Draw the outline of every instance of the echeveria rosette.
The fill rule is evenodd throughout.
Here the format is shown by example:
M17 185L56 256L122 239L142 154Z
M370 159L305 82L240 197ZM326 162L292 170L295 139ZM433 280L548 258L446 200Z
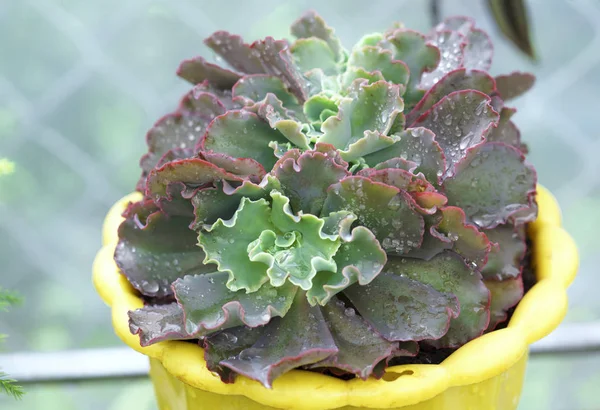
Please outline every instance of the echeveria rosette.
M175 112L160 119L147 135L149 151L142 159L143 172L138 187L145 199L128 206L114 257L122 273L147 302L146 307L130 312L130 328L144 346L166 340L197 340L203 348L207 366L228 383L239 373L270 387L276 377L295 367L360 378L381 377L386 366L422 350L456 348L488 331L493 331L523 295L521 268L526 251L525 224L536 219L535 172L526 162L519 131L512 119L516 110L504 104L533 85L533 76L518 72L493 78L488 72L493 55L489 37L468 18L451 17L425 35L397 25L385 32L366 35L348 52L334 33L316 13L310 11L292 25L293 42L268 38L247 44L238 36L221 31L210 36L205 43L231 67L225 68L199 57L182 62L177 75L193 84Z

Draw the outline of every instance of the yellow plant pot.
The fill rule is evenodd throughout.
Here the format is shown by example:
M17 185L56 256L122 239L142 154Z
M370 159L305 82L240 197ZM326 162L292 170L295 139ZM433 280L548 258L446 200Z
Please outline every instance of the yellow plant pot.
M239 376L234 384L225 384L206 368L202 348L189 342L173 341L161 342L148 347L140 347L138 337L129 332L127 311L143 307L143 301L119 271L112 257L117 241L117 229L122 220L121 214L129 202L140 200L140 194L132 194L117 202L107 215L103 230L103 247L97 255L93 269L94 283L98 292L106 303L112 307L112 322L117 334L130 348L149 356L151 368L150 373L161 410L219 409L236 410L296 409L302 410L341 409L464 410L511 410L517 407L522 387L528 353L528 346L553 331L563 318L567 308L566 289L574 278L578 267L578 254L573 240L561 227L560 211L554 198L545 188L538 187L539 218L530 226L529 235L533 243L533 263L538 281L518 305L507 328L489 333L466 344L438 365L403 365L388 368L383 379L354 380L345 381L313 372L293 370L276 379L271 390L256 382Z

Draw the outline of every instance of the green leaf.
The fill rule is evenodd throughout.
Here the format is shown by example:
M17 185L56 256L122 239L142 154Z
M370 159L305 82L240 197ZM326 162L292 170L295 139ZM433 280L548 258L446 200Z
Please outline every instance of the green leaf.
M525 163L523 155L516 149L500 143L483 143L468 151L463 160L456 165L455 175L445 180L444 187L449 204L463 209L468 219L480 227L486 229L490 229L500 224L504 224L516 212L527 209L534 211L531 207L532 197L536 188L536 175L534 169Z
M420 86L424 89L429 89L435 85L440 79L450 72L463 67L464 59L464 50L467 44L464 35L455 31L436 31L430 40L429 44L436 47L439 51L440 58L439 63L435 69L425 73L421 76Z
M294 213L302 212L319 215L326 197L327 188L350 174L343 166L337 164L333 158L326 154L314 151L306 151L298 159L290 158L278 162L272 172L281 183L282 191L290 200L290 206Z
M346 308L341 300L333 300L321 309L339 351L321 362L315 363L312 367L336 368L354 374L364 380L370 376L379 362L388 358L398 347L398 343L388 341L373 331L366 321L355 313L354 309L350 307Z
M331 214L325 218L326 224L323 229L325 231L338 233L343 242L333 258L338 268L335 272L320 271L314 278L312 288L308 290L307 296L311 305L318 304L325 306L332 297L349 286L357 282L361 285L365 285L371 282L381 271L387 260L386 254L372 232L363 226L358 226L353 229L351 227L356 218L353 214L343 211Z
M288 90L281 79L275 76L262 74L248 75L241 78L237 82L233 87L232 92L233 98L242 101L247 105L251 105L263 101L269 94L273 94L285 107L292 110L301 112L302 107L299 103L297 98L292 94Z
M339 241L336 236L328 235L323 232L324 220L311 214L293 215L289 205L289 199L274 190L271 194L272 200L272 209L270 220L276 229L266 230L252 243L247 247L250 260L264 263L268 268L266 272L272 285L281 286L287 279L304 290L310 289L313 285L312 280L319 271L336 271L336 265L333 258L340 245Z
M290 50L296 64L303 73L317 68L322 69L325 75L335 75L340 71L334 53L325 41L314 37L299 39L292 44Z
M287 141L282 134L272 128L255 114L244 110L238 111L229 111L225 114L216 118L208 128L202 142L203 149L223 153L235 158L250 158L256 160L266 169L272 169L277 159L268 144L273 141L283 144Z
M170 286L173 281L188 274L197 274L215 271L216 266L202 263L205 257L204 253L196 244L196 233L188 228L191 221L190 217L168 216L158 210L151 201L137 203L129 207L127 218L119 227L119 241L116 247L114 258L120 270L132 285L144 295L161 298L169 296L173 293Z
M186 333L197 337L206 335L218 330L222 330L242 325L253 327L262 326L270 322L274 316L283 317L291 307L297 288L289 283L276 288L268 284L264 284L256 292L248 293L243 290L231 291L228 284L229 280L227 272L215 272L204 275L188 276L179 279L173 283L175 295L184 312Z
M401 95L404 94L409 78L409 69L403 61L395 60L391 50L385 50L380 47L372 46L364 46L353 50L348 61L349 77L344 76L343 83L348 87L356 77L357 70L362 69L369 75L366 79L371 79L377 71L382 75L385 80L394 84L401 85Z
M514 146L516 148L522 150L520 132L514 123L510 119L516 111L514 108L503 107L500 112L499 122L497 127L491 130L487 138L487 142L502 142L508 145Z
M296 37L301 39L314 37L325 41L333 53L336 57L337 61L341 61L345 59L345 51L339 39L335 34L334 30L326 24L322 17L313 11L307 11L301 18L294 22L291 28L291 33Z
M306 127L293 116L291 111L285 109L281 102L272 94L268 94L264 101L258 104L257 111L258 116L267 122L272 129L276 129L286 138L296 146L305 149L309 149L308 139L304 131Z
M480 274L475 270L467 266L462 258L453 252L447 251L434 257L430 261L404 258L390 258L384 270L386 272L392 272L396 275L417 281L440 292L445 292L455 295L458 300L460 308L458 316L454 315L450 322L450 327L442 338L432 338L426 342L437 348L458 347L471 340L481 335L488 325L490 315L489 310L489 292L483 282Z
M274 318L264 328L264 333L252 347L243 350L237 355L221 361L221 365L249 378L258 381L268 388L272 387L273 380L282 374L294 368L318 362L338 352L335 342L329 330L319 307L311 307L308 302L303 292L298 292L291 308L283 318Z
M406 64L409 69L410 75L406 92L404 95L404 101L407 107L412 107L423 97L424 92L419 85L423 73L433 70L437 66L440 59L440 55L439 51L435 46L428 44L426 38L421 34L413 31L402 29L396 29L386 35L386 39L393 47L394 59L402 61Z
M212 85L220 89L227 90L232 88L235 83L239 80L240 75L217 65L208 62L202 57L195 57L195 58L183 61L180 65L177 71L178 76L194 85L207 81Z
M383 271L374 281L365 286L355 285L348 288L344 292L360 314L381 336L390 341L414 341L439 339L447 332L450 318L458 316L459 306L454 295L437 291L431 286L405 276L390 272L390 260Z
M440 146L435 140L435 134L431 131L425 128L420 127L408 129L400 134L393 135L395 140L394 144L386 148L365 156L364 159L371 167L376 167L380 164L386 161L398 158L416 163L418 166L414 172L422 172L425 176L427 180L433 183L439 182L445 168L445 156Z
M455 164L462 159L470 148L482 142L491 130L498 122L499 117L490 104L490 97L480 92L472 90L455 91L446 96L418 119L415 125L427 128L436 135L435 139L443 150L446 158L446 175L451 175L454 170Z
M328 215L332 212L343 210L349 211L357 216L359 224L369 229L377 238L387 253L403 254L414 248L418 248L421 243L423 235L423 218L411 208L411 200L407 193L388 185L371 181L367 177L353 176L344 179L330 188L321 215Z
M4 393L18 400L20 400L25 393L25 391L22 386L20 386L16 380L11 378L4 372L0 372L0 389L4 391Z
M322 123L328 118L337 114L338 110L338 105L334 100L324 93L320 93L315 95L314 95L306 101L303 108L305 116L311 123L316 130L320 131Z
M248 292L255 292L270 278L266 275L267 266L262 263L251 261L248 255L248 246L257 239L264 230L271 230L275 228L270 219L271 211L268 202L264 199L253 201L243 197L239 207L232 218L226 221L219 219L211 226L198 233L198 243L206 254L205 263L215 263L219 272L226 272L230 275L226 286L232 291L244 289Z
M183 308L174 302L168 304L147 306L128 312L129 320L129 328L131 333L139 335L141 346L148 346L158 342L169 340L175 340L190 339L194 337L188 334L185 329Z
M401 115L403 105L399 87L383 81L371 84L363 80L357 80L353 85L350 93L347 98L343 98L339 105L338 115L329 117L321 126L323 133L318 142L331 144L342 152L342 157L347 160L355 159L370 152L355 154L351 146L363 138L378 140L380 135L386 135L391 128L397 116ZM383 141L380 149L393 143L393 139L387 138ZM370 130L376 133L365 133Z

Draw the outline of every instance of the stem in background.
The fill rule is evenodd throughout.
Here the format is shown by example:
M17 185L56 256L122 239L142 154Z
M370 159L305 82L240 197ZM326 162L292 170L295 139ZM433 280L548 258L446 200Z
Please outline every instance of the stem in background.
M433 27L440 23L441 22L440 1L441 0L430 0L430 15L432 27Z

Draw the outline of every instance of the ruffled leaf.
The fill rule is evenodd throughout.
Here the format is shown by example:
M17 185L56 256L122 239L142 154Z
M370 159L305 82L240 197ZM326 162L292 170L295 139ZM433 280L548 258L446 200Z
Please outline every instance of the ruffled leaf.
M361 78L360 76L366 74L365 78L369 80L374 80L378 74L379 72L386 81L402 86L401 91L403 95L409 80L409 69L403 61L395 60L391 50L385 50L380 47L372 46L364 46L353 50L347 63L348 69L342 80L343 84L349 86L355 78Z
M491 130L487 137L487 141L492 142L501 142L513 146L518 149L522 149L521 144L520 132L514 123L510 119L516 111L514 108L503 107L500 112L500 115L497 127Z
M204 339L204 356L207 367L210 371L215 372L220 376L222 381L226 383L232 383L237 375L230 369L221 365L220 362L234 356L238 355L241 351L250 347L257 342L263 331L263 328L251 328L244 326L240 326L212 334Z
M305 127L292 115L293 111L287 110L279 100L272 94L268 94L262 103L257 104L254 108L257 108L257 112L258 116L267 122L271 128L279 131L282 135L296 146L305 149L309 149L309 141L304 131Z
M309 11L291 25L291 33L298 38L307 38L314 37L325 41L337 59L338 62L344 59L345 52L340 40L335 34L334 30L326 24L322 17L313 11Z
M377 167L377 165L386 161L398 158L416 163L418 166L415 172L422 172L429 182L439 182L446 166L446 162L444 154L441 147L435 140L435 135L431 130L420 127L416 128L408 129L400 134L395 135L395 140L394 144L386 148L365 156L364 159L371 167Z
M510 225L504 225L485 231L486 235L492 243L491 251L487 263L482 270L483 277L487 280L503 280L515 278L521 274L522 262L526 252L525 232L523 227L516 229Z
M483 71L473 70L467 70L462 68L454 71L450 72L443 77L426 93L424 97L412 110L406 117L407 124L411 125L423 114L446 96L456 91L467 90L475 90L487 95L492 95L496 90L496 85L494 79L487 73Z
M439 292L447 292L456 296L460 307L459 314L452 317L448 331L441 338L433 337L427 343L439 348L457 347L481 335L487 327L489 322L489 292L483 282L480 274L475 270L467 266L460 256L452 252L447 251L434 257L428 261L412 259L390 258L384 272L390 272L403 278L418 281L423 285L430 286Z
M261 164L256 161L249 158L237 158L231 157L225 154L213 152L201 152L199 155L200 158L205 160L230 173L241 177L259 181L267 174Z
M340 211L325 218L325 224L330 226L324 226L322 231L332 231L340 236L342 242L334 257L337 268L336 272L321 271L313 278L313 287L306 292L310 305L318 304L325 306L333 296L353 284L357 282L361 285L365 285L371 282L381 271L387 260L386 254L373 234L367 228L360 226L351 229L352 224L356 220L356 216L345 211Z
M380 150L381 149L394 143L392 139L379 137L387 134L396 119L402 113L403 105L399 87L385 82L380 82L368 84L363 80L358 80L353 85L352 91L347 98L343 98L339 106L339 111L337 115L328 118L321 126L323 133L318 142L331 144L341 151L342 157L347 160L355 159L359 156L367 154L371 152L363 152L365 147L358 149L362 144L352 146L363 138L376 140ZM377 150L370 142L369 150ZM370 130L374 133L366 133Z
M335 341L332 337L319 307L311 307L303 293L299 291L292 307L283 318L276 318L264 327L264 333L252 347L242 350L237 356L221 361L221 365L249 378L260 382L266 387L271 388L273 381L280 375L294 368L318 362L338 352Z
M463 56L463 66L470 70L474 69L486 71L489 70L492 64L493 52L493 45L487 33L479 29L475 28L466 33L466 45Z
M202 57L195 57L195 58L183 61L180 65L177 71L178 76L194 85L207 81L212 85L220 89L231 89L235 83L239 80L240 75L217 65L208 62Z
M233 98L242 102L246 105L251 105L263 101L269 94L273 94L284 106L292 110L298 111L302 110L297 98L289 92L280 78L271 75L257 74L242 77L233 87L232 92Z
M522 299L524 291L522 277L517 277L500 281L496 280L486 280L485 285L489 290L491 295L490 316L490 322L487 331L491 331L495 329L498 324L505 321L507 318L507 311L518 303Z
M346 308L340 300L330 302L321 309L339 352L312 366L317 367L325 367L339 369L354 374L365 381L373 372L378 363L387 358L398 349L398 343L388 341L373 331L365 320L355 313L354 309L350 307Z
M175 182L181 183L195 187L200 187L207 184L211 184L217 181L243 181L240 177L229 173L213 164L198 158L189 158L191 159L178 160L167 163L161 167L151 171L147 180L146 195L156 199L167 195L167 187L170 183Z
M326 197L327 188L350 174L345 167L337 164L331 156L314 151L306 151L298 159L288 158L283 161L279 161L272 172L281 183L283 192L290 200L290 205L294 213L303 212L319 215Z
M129 320L129 328L131 333L139 335L141 346L148 346L161 341L189 339L193 337L187 334L185 330L183 309L176 303L148 306L128 312Z
M323 207L322 215L328 215L332 212L343 210L349 211L357 216L359 224L368 228L377 238L387 253L403 254L414 248L418 248L422 241L424 224L422 216L411 208L411 200L407 193L388 185L371 181L367 178L358 176L349 177L330 187L327 198Z
M313 37L299 39L293 43L290 49L296 65L303 73L317 68L322 69L325 75L336 75L339 70L335 55L327 43L323 40Z
M441 209L442 218L440 222L436 227L437 231L446 235L449 239L453 241L453 250L460 255L466 260L479 267L483 267L487 262L490 251L490 242L485 233L481 232L474 226L467 224L465 214L461 208L450 206Z
M436 68L440 60L440 53L437 47L427 43L425 36L417 32L403 29L397 29L387 34L385 40L393 46L394 59L402 61L406 64L409 69L410 75L404 100L407 107L412 107L423 97L424 91L419 85L423 74Z
M114 258L119 268L135 289L147 296L162 298L172 295L170 285L174 280L188 274L197 274L214 271L216 266L208 264L203 264L205 254L196 244L196 234L188 228L191 220L185 217L173 216L169 217L158 210L156 206L150 201L135 203L129 208L127 217L119 227L119 241L116 247Z
M498 91L504 100L509 100L520 96L532 88L535 82L535 76L529 73L518 72L514 72L509 74L497 76L496 81Z
M232 291L243 289L249 292L255 292L269 279L266 273L268 267L262 263L251 261L248 255L248 246L258 238L263 231L275 229L270 220L271 211L268 202L263 199L253 201L243 197L239 207L232 218L226 221L219 219L212 225L199 232L198 242L206 254L206 263L216 263L219 271L229 273L229 279L226 286Z
M458 317L459 307L457 300L454 295L437 291L433 287L416 280L389 272L388 263L384 271L372 282L365 286L355 285L348 288L344 292L360 314L381 336L390 341L414 341L438 339L447 333L450 317Z
M255 114L248 111L242 110L240 111L230 111L214 119L204 135L201 145L204 150L219 152L237 158L251 158L258 162L266 169L272 169L277 159L269 145L273 141L283 144L287 141L282 134L272 128Z
M435 139L444 151L447 169L446 174L452 174L455 164L465 156L468 149L483 141L493 127L497 124L499 116L490 105L490 98L481 92L470 90L464 90L451 93L445 97L417 120L415 125L424 127L431 130L436 135Z
M272 285L281 286L287 279L294 284L305 290L311 289L315 275L321 271L336 272L336 265L333 258L340 245L336 236L328 235L323 232L324 220L310 214L293 215L289 205L289 199L277 191L271 192L272 208L270 219L276 229L263 231L256 241L247 246L250 260L263 262L268 268L266 272Z
M184 311L185 329L188 334L200 337L218 330L222 330L243 325L253 328L267 324L274 317L283 317L289 310L296 294L297 288L289 283L277 288L265 284L255 292L247 293L243 290L232 292L228 286L228 274L224 272L215 272L203 275L188 276L176 280L173 284L173 289L178 302Z
M464 62L464 51L467 44L463 35L455 31L436 31L430 41L430 44L434 45L439 50L441 57L439 63L435 69L425 73L421 76L420 86L424 89L428 89L432 87L442 78L450 72L462 67Z
M444 187L449 205L457 206L463 209L468 219L481 228L488 229L507 222L510 216L516 212L526 209L531 209L532 196L535 192L536 174L532 167L526 164L523 155L515 149L500 143L483 143L469 150L463 160L456 165L455 175L447 179L444 183Z

